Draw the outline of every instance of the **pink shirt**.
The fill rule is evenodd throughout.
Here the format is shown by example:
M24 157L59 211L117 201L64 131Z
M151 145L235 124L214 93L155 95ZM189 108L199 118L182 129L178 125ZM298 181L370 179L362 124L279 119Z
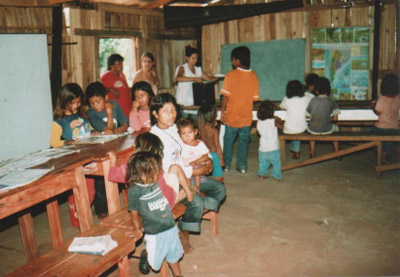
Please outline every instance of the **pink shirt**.
M136 131L138 131L145 127L147 128L151 128L150 113L150 111L148 110L144 110L138 109L138 111L136 112L131 111L129 115L129 123L130 127Z
M118 90L119 92L119 96L120 97L116 98L113 93L108 92L108 96L110 100L113 99L117 101L121 107L126 117L129 117L129 114L131 110L131 99L130 90L126 80L125 75L121 72L119 77L110 71L109 71L107 72L101 76L101 80L103 84L106 88L114 88Z
M378 122L374 125L378 128L385 129L399 129L399 121L400 99L400 95L394 96L395 97L390 97L382 95L379 98L375 107L375 111L379 113Z

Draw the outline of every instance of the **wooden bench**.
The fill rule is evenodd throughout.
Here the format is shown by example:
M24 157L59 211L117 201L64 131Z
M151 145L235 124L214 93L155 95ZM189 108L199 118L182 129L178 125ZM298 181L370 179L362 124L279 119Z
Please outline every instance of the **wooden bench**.
M282 171L291 169L339 157L373 147L377 147L377 164L376 171L380 173L385 170L393 169L389 167L382 166L382 142L386 141L399 142L400 140L400 136L392 135L376 135L370 132L365 132L361 131L359 132L338 132L327 135L313 135L308 133L294 134L279 134L279 139L280 155L282 167ZM339 141L355 142L359 143L358 145L320 156L297 162L286 164L286 141L293 141L291 140L306 141L326 141L331 142L336 141L341 142Z
M78 236L98 236L110 234L113 239L118 242L118 246L103 256L83 254L67 252L72 239L63 245L58 247L39 257L6 276L10 277L14 276L18 277L25 276L72 276L76 277L81 276L99 276L113 266L118 263L119 272L119 276L129 277L129 267L128 255L135 250L136 239L128 236L126 229L103 226L96 226Z
M100 224L103 226L112 227L116 227L126 229L133 229L132 223L129 212L128 213L127 206L119 211L101 220ZM218 215L215 211L205 210L202 218L210 221L211 234L214 238L218 233L218 219L217 215ZM181 203L177 203L172 211L175 219L176 220L183 216L186 210L186 206Z

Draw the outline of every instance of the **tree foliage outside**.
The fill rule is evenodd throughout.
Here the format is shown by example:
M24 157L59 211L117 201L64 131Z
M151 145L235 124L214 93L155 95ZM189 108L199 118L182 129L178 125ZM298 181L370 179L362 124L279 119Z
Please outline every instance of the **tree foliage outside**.
M121 38L100 38L99 41L99 55L100 75L104 74L107 70L107 58L112 54L117 53L124 57L124 66L123 71L127 79L128 85L131 85L132 83L135 71L134 62L134 56L133 49L135 49L133 43L134 43L132 39L125 38L119 39Z

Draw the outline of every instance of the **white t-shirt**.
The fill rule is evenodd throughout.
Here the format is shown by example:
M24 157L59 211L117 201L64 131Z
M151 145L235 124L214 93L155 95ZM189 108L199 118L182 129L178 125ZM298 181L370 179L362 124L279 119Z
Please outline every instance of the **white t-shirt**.
M209 150L205 144L201 141L199 141L199 143L195 146L190 145L183 143L182 158L183 161L185 165L189 165L192 161L194 161L198 159L205 154L209 154Z
M193 88L193 82L178 82L177 86L176 95L176 100L178 104L186 106L190 106L194 105ZM184 70L184 76L187 77L194 77L201 78L202 74L202 70L201 67L196 67L195 65L195 74L190 70L188 64L186 63L177 67L175 73L175 78L177 75L180 67L183 66Z
M259 151L263 152L267 152L274 151L279 149L278 136L278 130L276 126L275 125L275 119L271 118L273 119L259 120L257 122L257 129L261 137L260 138L260 142Z
M191 178L193 170L192 166L185 166L183 162L182 157L183 142L178 134L178 130L175 124L166 129L161 129L156 125L153 126L150 131L153 134L159 137L163 144L163 153L162 166L165 173L168 173L169 167L173 164L177 164L181 166L187 178Z
M284 133L291 134L296 134L301 133L305 131L307 127L306 116L306 110L308 105L310 101L310 97L301 97L295 96L297 97L288 98L285 96L282 101L280 105L281 108L286 110L287 112L283 130Z

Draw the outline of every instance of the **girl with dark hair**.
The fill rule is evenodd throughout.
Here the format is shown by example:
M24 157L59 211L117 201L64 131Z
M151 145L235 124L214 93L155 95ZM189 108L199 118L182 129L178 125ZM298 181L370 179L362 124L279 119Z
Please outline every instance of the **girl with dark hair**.
M132 98L132 109L129 116L129 124L131 128L135 131L140 132L145 132L149 130L151 126L149 106L150 100L154 97L154 93L150 84L144 81L139 82L135 83L131 90Z

